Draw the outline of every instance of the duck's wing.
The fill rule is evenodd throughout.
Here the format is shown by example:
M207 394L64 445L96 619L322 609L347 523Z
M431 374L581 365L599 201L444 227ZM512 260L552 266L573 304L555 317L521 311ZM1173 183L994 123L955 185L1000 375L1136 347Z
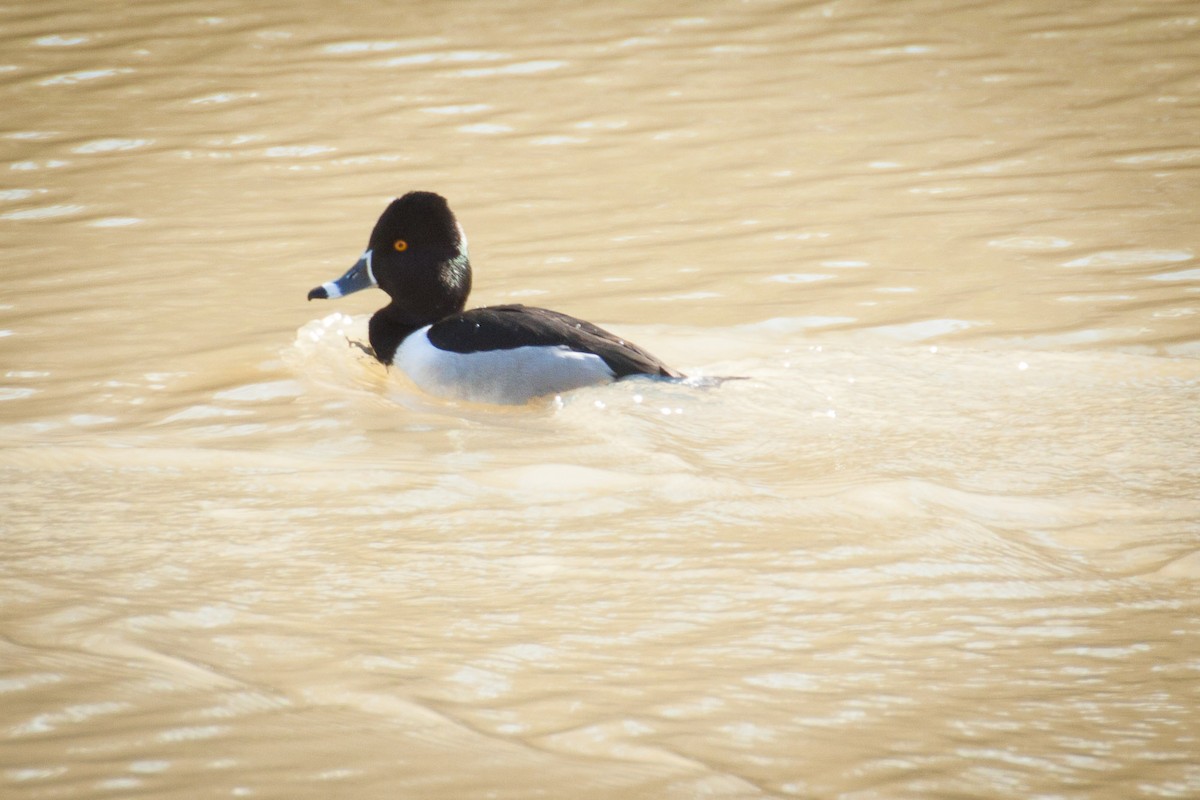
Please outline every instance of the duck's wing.
M526 346L566 347L573 351L593 354L603 359L617 378L635 375L648 375L675 378L685 377L641 348L593 324L555 311L520 305L504 305L473 309L447 317L434 324L427 333L430 342L440 349L461 353L513 349Z

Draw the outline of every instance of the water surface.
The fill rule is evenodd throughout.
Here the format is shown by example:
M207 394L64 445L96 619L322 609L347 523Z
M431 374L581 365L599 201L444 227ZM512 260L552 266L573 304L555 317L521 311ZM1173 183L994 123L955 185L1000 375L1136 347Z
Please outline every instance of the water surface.
M898 2L623 4L529 3L81 3L65 0L0 8L0 230L5 291L0 297L0 778L5 798L438 797L1162 798L1200 795L1200 591L1200 266L1197 261L1199 15L1193 3ZM512 410L432 400L355 349L381 293L310 305L305 292L351 265L388 198L418 187L447 195L470 235L477 303L544 304L612 327L690 374L747 376L711 391L631 380Z

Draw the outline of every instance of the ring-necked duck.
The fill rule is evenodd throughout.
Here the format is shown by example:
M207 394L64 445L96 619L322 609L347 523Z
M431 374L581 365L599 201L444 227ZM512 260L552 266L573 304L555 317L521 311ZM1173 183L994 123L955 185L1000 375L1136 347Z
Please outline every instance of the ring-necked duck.
M472 282L465 235L444 198L432 192L411 192L391 202L374 226L366 251L342 277L311 290L307 299L337 298L376 285L391 297L391 302L371 317L368 336L376 359L399 367L423 390L439 396L494 403L519 404L537 397L638 375L680 379L685 377L642 349L588 322L554 311L520 305L504 305L464 310Z

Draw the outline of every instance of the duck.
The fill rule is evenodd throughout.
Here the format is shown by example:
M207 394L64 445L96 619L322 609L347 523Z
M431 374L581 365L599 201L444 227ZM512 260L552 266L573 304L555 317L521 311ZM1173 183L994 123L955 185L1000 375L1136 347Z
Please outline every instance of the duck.
M639 376L682 382L686 377L644 349L592 323L556 311L516 304L465 309L473 281L467 237L445 198L431 191L411 191L391 201L374 225L365 251L343 276L311 289L307 299L334 299L376 286L390 296L390 302L371 316L368 328L369 352L384 365L398 367L421 391L445 399L508 405L525 404L540 398Z

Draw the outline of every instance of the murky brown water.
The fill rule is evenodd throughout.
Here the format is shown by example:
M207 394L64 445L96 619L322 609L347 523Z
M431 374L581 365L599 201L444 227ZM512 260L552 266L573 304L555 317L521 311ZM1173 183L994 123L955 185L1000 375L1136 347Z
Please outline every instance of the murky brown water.
M0 7L0 230L4 288L0 300L0 779L4 798L1158 797L1200 797L1200 141L1200 8L1193 2L1088 2L570 3L40 2ZM414 187L447 194L471 236L477 302L542 304L610 325L689 373L751 377L710 392L633 381L518 410L447 404L426 397L347 347L384 296L370 292L330 305L305 304L306 290L351 265L387 198Z

